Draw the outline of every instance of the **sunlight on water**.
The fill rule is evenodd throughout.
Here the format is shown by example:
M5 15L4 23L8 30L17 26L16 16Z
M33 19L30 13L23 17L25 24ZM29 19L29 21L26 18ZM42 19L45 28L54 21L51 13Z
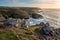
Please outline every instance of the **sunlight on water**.
M44 9L42 13L39 13L44 16L46 19L45 20L50 23L51 26L56 28L60 28L60 9L45 9L45 11Z
M43 9L42 12L36 13L43 16L45 18L41 19L34 19L30 17L28 20L29 22L30 20L30 25L33 25L40 24L40 22L46 22L44 23L49 22L51 26L51 27L58 28L60 28L60 9Z
M30 26L31 25L41 24L39 23L45 20L46 19L42 19L38 18L40 19L35 19L30 17L28 20L30 22Z

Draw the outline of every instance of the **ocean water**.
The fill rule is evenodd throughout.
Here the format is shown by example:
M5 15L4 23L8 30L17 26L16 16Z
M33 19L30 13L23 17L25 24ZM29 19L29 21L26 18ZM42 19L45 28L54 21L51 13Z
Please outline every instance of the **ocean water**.
M27 20L30 22L30 26L34 25L39 24L45 20L44 18L42 19L38 18L40 19L35 19L31 17Z
M43 12L36 13L43 16L45 18L41 19L37 19L29 18L30 24L31 25L35 25L40 23L41 22L49 22L51 26L52 27L56 28L60 28L60 9L42 9L41 11Z
M60 28L60 9L43 9L43 12L39 13L39 14L44 16L45 20L50 23L51 27L58 28Z

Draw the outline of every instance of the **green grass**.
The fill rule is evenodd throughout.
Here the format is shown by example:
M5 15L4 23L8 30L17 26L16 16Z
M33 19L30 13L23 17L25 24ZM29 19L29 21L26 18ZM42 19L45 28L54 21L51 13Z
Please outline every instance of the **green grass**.
M4 31L0 32L0 40L37 40L35 36L34 35L34 30L38 27L30 27L27 29L26 29L22 27L14 28L15 27L8 29L4 30L3 28Z
M30 25L29 30L34 31L35 31L36 28L40 28L36 26L37 27L31 26Z
M3 32L0 32L0 40L18 40L18 39L11 30L7 30Z

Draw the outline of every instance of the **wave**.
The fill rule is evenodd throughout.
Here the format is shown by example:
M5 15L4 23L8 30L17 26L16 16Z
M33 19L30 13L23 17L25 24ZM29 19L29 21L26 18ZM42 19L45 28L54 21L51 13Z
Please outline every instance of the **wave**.
M38 13L38 14L43 15L46 21L50 23L51 26L56 28L60 28L60 10L56 9L58 10L54 10L52 9L50 10L49 8L48 10L44 10L42 13ZM52 10L52 11L51 12L51 10Z

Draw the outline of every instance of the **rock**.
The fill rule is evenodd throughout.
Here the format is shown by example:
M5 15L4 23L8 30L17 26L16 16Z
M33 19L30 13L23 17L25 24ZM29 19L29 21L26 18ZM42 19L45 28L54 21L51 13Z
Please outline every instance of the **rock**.
M41 27L36 29L35 31L37 34L38 35L39 35L40 40L60 40L60 28L54 29L52 26L51 28L49 23L46 23L46 24L42 22L40 25ZM44 26L43 27L43 25L44 25Z
M38 19L39 18L43 18L43 16L38 14L32 14L32 18Z
M48 22L45 24L47 28L48 26L49 28L50 24Z
M27 28L29 27L29 21L25 19L23 19L21 23L21 26Z
M41 21L40 26L44 27L46 25L44 24L46 23L42 22Z
M42 31L44 35L48 35L52 36L53 34L51 33L53 33L50 27L49 23L44 24L43 21L40 25L42 26L41 31Z

